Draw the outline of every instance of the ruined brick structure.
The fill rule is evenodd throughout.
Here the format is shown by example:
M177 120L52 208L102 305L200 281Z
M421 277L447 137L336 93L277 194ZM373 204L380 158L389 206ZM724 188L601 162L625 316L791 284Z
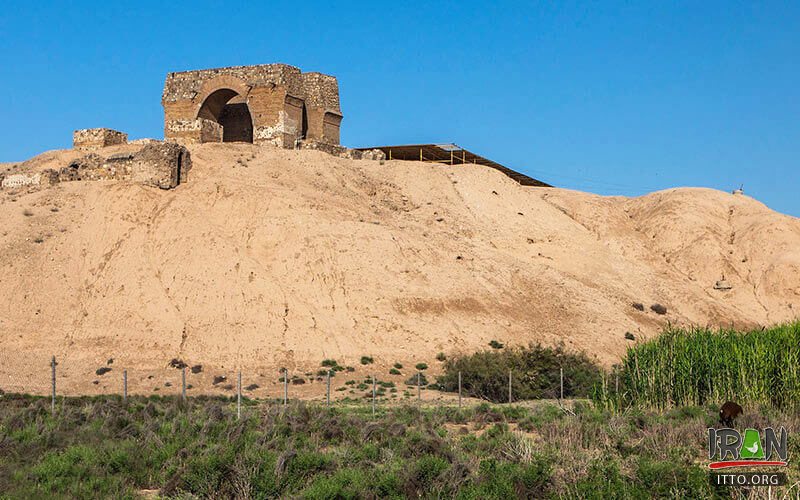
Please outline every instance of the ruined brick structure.
M184 147L177 144L164 142L147 143L142 148L135 152L115 154L105 157L92 153L77 159L54 173L43 172L50 175L51 183L72 181L113 179L129 181L164 189L173 188L186 181L191 162L189 151Z
M73 134L73 147L76 149L96 149L114 145L127 143L127 134L114 130L106 128L93 128L87 129L75 130Z
M0 172L0 188L11 190L27 189L36 190L49 187L62 182L107 180L126 181L164 189L171 189L187 181L188 173L192 166L190 153L184 146L168 142L152 141L140 146L127 147L127 151L107 155L99 148L75 159L65 166L58 168L48 168L38 171L30 171L25 164L15 165Z
M167 76L162 96L165 118L165 140L185 144L211 142L248 142L293 148L301 141L317 142L333 145L339 145L339 133L342 116L339 103L338 83L335 77L314 72L302 73L298 68L283 64L232 67L171 73Z

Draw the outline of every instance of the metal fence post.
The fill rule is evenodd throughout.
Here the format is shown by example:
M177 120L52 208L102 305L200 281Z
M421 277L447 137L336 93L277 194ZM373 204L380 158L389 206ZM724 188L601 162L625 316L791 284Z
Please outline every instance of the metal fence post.
M288 369L284 368L284 392L283 403L285 407L288 403Z
M128 385L127 381L128 379L127 374L127 370L123 370L123 401L126 405L127 404L128 394Z
M327 372L326 389L326 402L327 406L330 406L330 389L331 375L331 371L330 368Z
M376 402L376 380L374 374L372 376L372 413L373 417L375 416Z
M237 420L241 419L241 412L242 390L242 373L240 369L238 373L237 388Z
M187 398L186 391L186 367L182 367L182 402L186 402Z
M417 383L418 389L418 401L421 401L421 372L418 371L417 379L418 385Z
M55 414L56 398L56 360L55 356L52 356L51 363L51 379L52 391L51 406L51 410L52 414Z
M562 400L563 402L564 396L564 381L563 368L564 367L560 368L560 400Z
M458 404L460 410L462 406L462 375L460 370L458 373Z
M508 403L510 404L512 401L512 372L513 371L509 370L508 383Z

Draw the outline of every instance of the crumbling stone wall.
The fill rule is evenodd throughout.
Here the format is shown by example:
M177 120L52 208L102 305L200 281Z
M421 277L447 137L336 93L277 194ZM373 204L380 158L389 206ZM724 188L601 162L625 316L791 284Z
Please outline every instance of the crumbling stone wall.
M273 144L281 147L292 148L301 140L307 139L332 144L339 144L339 130L342 117L339 102L338 83L335 77L314 72L302 73L298 68L283 64L232 67L171 73L167 77L162 97L165 116L165 139L183 144L202 142L239 141ZM222 126L221 134L208 133L208 125L196 120L207 120Z
M20 174L12 174L4 177L0 177L0 187L5 188L17 188L34 185L39 185L41 181L41 175L37 173L32 175Z
M125 163L125 167L131 181L164 189L176 188L180 183L188 181L188 173L191 168L191 160L189 152L186 148L178 144L165 142L161 143L149 144L133 155L130 161Z
M381 160L386 160L386 155L381 149L363 150L352 149L339 145L334 145L317 141L303 141L298 144L299 149L315 150L322 151L331 155L350 159Z
M203 118L198 118L193 120L174 120L170 122L170 136L166 139L183 145L210 142L223 142L223 128L219 123Z
M67 165L58 169L46 169L36 173L13 173L0 179L0 186L5 189L16 189L26 187L36 190L62 182L106 180L128 181L165 189L173 188L186 181L192 165L189 151L184 147L175 143L151 141L145 144L138 150L134 152L116 154L105 157L93 151L72 161Z
M127 134L114 130L106 128L94 128L90 129L83 129L74 131L73 136L73 148L78 149L96 149L108 146L127 143Z

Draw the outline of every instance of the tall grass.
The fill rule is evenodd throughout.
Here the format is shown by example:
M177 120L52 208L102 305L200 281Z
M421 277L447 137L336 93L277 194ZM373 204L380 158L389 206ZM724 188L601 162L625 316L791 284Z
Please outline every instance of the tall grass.
M745 404L791 409L800 408L800 322L762 330L740 332L729 330L712 331L707 329L669 329L655 339L630 347L618 370L607 376L595 392L595 399L604 404L617 407L640 406L659 408L722 402L732 400Z

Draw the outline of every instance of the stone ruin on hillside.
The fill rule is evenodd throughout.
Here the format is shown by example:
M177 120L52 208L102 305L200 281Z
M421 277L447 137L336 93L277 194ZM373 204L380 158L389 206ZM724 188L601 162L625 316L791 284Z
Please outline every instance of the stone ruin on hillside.
M128 181L164 189L171 189L186 181L191 167L191 159L189 151L184 147L174 143L155 141L145 142L139 149L110 154L101 154L106 146L102 137L106 135L119 139L119 132L103 129L89 129L75 132L76 149L87 151L86 155L76 158L61 168L48 168L34 172L27 171L24 164L14 166L0 172L0 188L16 190L23 188L31 190L39 189L63 182L105 180ZM87 137L92 137L91 141L83 141ZM114 145L125 144L117 141Z
M73 134L73 148L90 150L120 144L126 144L128 140L127 134L114 130L106 128L94 128L90 129L75 130Z
M296 148L299 141L311 141L331 145L339 145L342 115L340 110L338 84L335 77L315 72L303 73L298 68L283 64L231 67L168 73L162 96L165 123L164 132L166 140L182 143L227 142L248 142L258 144L269 144L286 148Z
M57 173L57 182L88 180L124 180L159 188L168 189L176 187L187 180L191 164L190 154L186 148L175 143L161 142L146 143L139 151L113 154L104 157L94 152L73 161L67 166L60 169Z
M173 188L186 181L191 162L187 145L212 142L242 142L296 149L314 149L345 158L379 160L385 159L384 151L376 149L350 149L339 145L341 117L338 84L335 77L315 72L304 73L298 68L283 63L174 72L167 75L161 101L164 108L164 141L147 140L129 141L126 133L106 128L77 129L73 134L73 149L87 154L62 167L32 172L25 163L0 171L0 187L12 189L36 189L59 182L108 179L125 180L166 189ZM110 153L104 148L116 148L116 152ZM135 144L140 148L126 147Z
M386 155L378 149L351 149L340 145L340 127L342 116L339 100L338 82L335 77L315 72L302 73L298 68L284 64L265 64L168 73L162 95L165 140L185 145L212 142L241 142L271 145L284 148L319 150L337 156L354 159L384 160Z

